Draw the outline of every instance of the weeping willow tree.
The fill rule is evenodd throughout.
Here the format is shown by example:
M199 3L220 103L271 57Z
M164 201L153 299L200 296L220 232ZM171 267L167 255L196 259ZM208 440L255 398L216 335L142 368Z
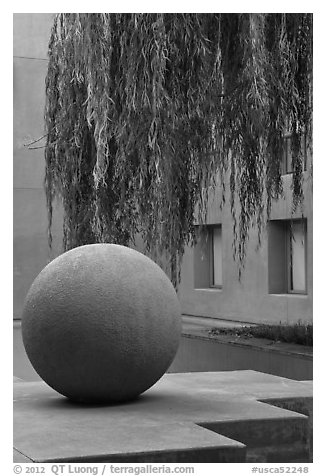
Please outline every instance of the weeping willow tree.
M219 188L225 201L225 175L229 176L231 209L234 221L234 252L241 266L244 261L249 228L254 225L261 229L275 199L282 195L281 163L284 147L284 131L291 134L293 178L293 209L303 202L303 135L308 148L312 147L312 14L169 14L163 13L141 14L56 14L50 38L45 117L47 140L45 151L46 168L45 181L49 219L49 238L50 244L53 201L57 197L62 201L64 212L64 249L95 242L111 242L130 245L138 233L142 236L147 252L154 257L166 255L170 264L171 277L174 283L178 282L181 261L186 244L192 244L196 238L194 222L204 217L207 210L209 190Z

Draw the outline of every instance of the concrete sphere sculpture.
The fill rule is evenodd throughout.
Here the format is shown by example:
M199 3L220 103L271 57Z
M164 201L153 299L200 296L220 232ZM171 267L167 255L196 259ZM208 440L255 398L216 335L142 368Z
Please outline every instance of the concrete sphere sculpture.
M59 393L73 400L83 402L112 402L131 400L151 387L167 370L177 351L181 333L181 322L179 302L172 284L161 268L150 259L137 251L123 246L111 244L93 244L75 248L57 257L44 268L32 284L25 301L22 320L22 335L26 352L33 366L42 379Z

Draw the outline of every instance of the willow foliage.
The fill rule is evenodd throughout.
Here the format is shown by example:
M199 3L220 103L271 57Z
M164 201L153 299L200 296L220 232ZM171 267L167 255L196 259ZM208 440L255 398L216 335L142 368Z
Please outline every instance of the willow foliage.
M312 14L82 14L72 13L56 15L49 45L49 62L46 83L46 107L45 116L47 133L45 185L49 215L50 241L53 199L57 196L62 200L64 209L64 249L92 242L113 242L129 245L140 232L148 252L153 256L167 255L171 266L171 278L176 285L185 244L195 241L194 223L198 213L202 218L207 210L208 190L220 185L225 197L225 173L230 177L231 207L234 216L235 254L243 264L249 227L254 223L260 229L274 199L283 193L280 166L284 145L283 137L285 130L292 134L293 170L293 207L297 207L302 200L303 134L310 148L312 141Z

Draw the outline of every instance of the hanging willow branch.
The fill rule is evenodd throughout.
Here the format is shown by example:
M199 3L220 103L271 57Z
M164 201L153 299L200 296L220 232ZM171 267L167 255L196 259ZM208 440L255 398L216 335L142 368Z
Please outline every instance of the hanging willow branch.
M47 138L45 153L46 165L45 185L49 218L49 236L51 242L52 203L56 196L61 198L64 209L64 249L92 242L113 242L129 245L140 232L148 252L153 256L167 255L170 263L171 279L177 284L185 245L195 241L195 219L204 215L207 209L207 190L220 184L225 194L224 177L229 173L232 213L234 218L235 254L243 265L249 228L255 223L261 229L265 215L269 213L272 201L282 194L281 168L280 164L284 146L283 135L285 131L292 134L293 164L293 203L296 208L302 201L303 134L310 148L312 141L312 14L79 14L57 14L54 22L49 47L49 62L46 83L46 108L45 115Z

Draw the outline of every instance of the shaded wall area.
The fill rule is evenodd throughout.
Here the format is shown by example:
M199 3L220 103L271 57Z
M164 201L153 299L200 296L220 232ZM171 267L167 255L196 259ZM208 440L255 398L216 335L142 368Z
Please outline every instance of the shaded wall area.
M13 129L13 241L13 269L14 273L13 288L13 307L14 319L20 319L24 300L30 286L37 275L45 265L61 252L62 220L62 213L59 206L55 208L53 228L54 241L52 250L49 249L47 241L47 217L45 193L43 189L44 173L44 139L26 146L44 135L44 126L45 80L47 68L47 48L54 14L40 13L18 13L13 15L14 30L13 35L13 59L14 95L13 114L14 118Z
M208 339L204 339L193 337L183 336L176 356L168 371L172 373L244 370L250 369L261 372L280 376L296 380L312 380L313 376L313 364L312 357L308 355L301 355L289 352L277 352L268 349L268 345L263 349L249 345L241 345L219 342Z

